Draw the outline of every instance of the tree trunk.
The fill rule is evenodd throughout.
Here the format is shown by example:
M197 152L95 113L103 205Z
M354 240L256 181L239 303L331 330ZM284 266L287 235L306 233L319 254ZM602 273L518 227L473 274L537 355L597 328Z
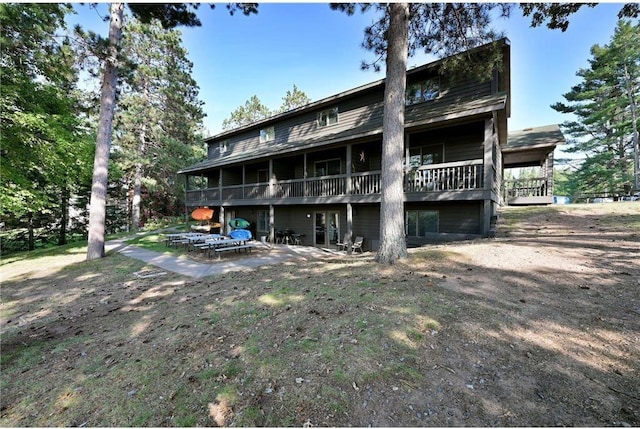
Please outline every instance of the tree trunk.
M634 175L634 192L636 193L640 191L640 157L638 121L637 104L634 95L632 83L633 79L629 71L627 64L624 65L625 88L628 98L631 112L633 136L632 137L634 163L634 167L633 171Z
M133 183L132 214L132 230L137 232L140 226L141 198L141 188L143 172L143 168L141 160L145 152L146 130L146 124L142 124L142 128L138 137L138 151L137 155L138 159L136 162Z
M34 241L34 237L33 216L33 212L29 212L28 215L28 249L29 251L33 251L35 247Z
M94 166L89 218L89 230L87 254L87 260L93 260L104 256L106 209L106 200L108 181L108 170L111 140L117 83L118 66L117 59L122 32L122 24L124 7L124 3L111 3L109 38L109 52L105 62L102 82L98 131L94 162Z
M58 245L62 245L67 244L67 236L66 238L67 231L68 215L70 194L68 186L64 185L61 191L61 204L60 211L61 209L60 226L60 230L58 240Z
M406 70L408 51L408 36L409 8L407 3L391 3L390 7L390 22L387 41L386 76L384 99L381 186L380 231L381 240L379 249L376 255L376 261L380 263L393 264L399 259L407 256L404 227L403 155L404 145L404 121L406 78Z

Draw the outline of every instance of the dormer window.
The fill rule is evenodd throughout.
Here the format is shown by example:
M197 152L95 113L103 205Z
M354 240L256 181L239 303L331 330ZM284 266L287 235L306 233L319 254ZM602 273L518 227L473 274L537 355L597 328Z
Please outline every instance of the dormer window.
M260 143L263 143L271 141L275 139L275 131L274 126L271 126L260 130Z
M226 140L224 140L219 142L219 151L220 155L221 155L227 152L228 148L228 144Z
M333 108L324 110L318 113L317 117L317 121L318 127L325 127L334 124L338 123L338 107Z
M436 99L440 94L440 84L439 79L433 78L408 85L406 92L406 105L410 105Z

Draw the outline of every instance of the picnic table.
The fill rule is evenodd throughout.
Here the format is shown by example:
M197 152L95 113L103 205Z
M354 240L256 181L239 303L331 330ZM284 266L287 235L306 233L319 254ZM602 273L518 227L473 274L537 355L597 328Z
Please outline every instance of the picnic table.
M221 239L211 240L207 240L202 243L195 244L195 248L196 247L204 251L208 251L208 256L210 256L212 250L218 254L218 258L220 258L220 253L228 251L239 251L242 249L249 251L254 247L252 244L248 244L248 239L243 239L223 238Z

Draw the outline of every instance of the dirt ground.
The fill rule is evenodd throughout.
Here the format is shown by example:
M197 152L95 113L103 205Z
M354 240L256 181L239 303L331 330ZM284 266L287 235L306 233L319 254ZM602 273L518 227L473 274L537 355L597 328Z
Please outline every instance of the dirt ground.
M57 262L26 260L4 265L0 310L2 391L0 414L1 426L566 426L640 426L640 202L503 209L496 238L411 249L409 258L394 266L377 266L371 254L298 261L196 280L169 273L117 254L93 262L72 262L82 254L70 252Z

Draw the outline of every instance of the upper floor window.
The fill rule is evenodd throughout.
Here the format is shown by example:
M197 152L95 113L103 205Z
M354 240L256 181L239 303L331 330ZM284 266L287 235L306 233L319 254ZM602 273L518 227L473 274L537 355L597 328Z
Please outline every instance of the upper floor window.
M224 140L219 142L219 152L221 155L228 151L228 144L226 140Z
M275 138L275 130L274 126L271 126L260 130L260 142L262 143L274 140Z
M322 111L318 113L317 118L317 122L319 127L323 127L334 124L338 123L338 109L336 106L335 108L327 109Z
M439 79L429 79L414 83L407 86L406 95L406 105L410 105L426 101L432 100L438 97L440 93L440 86Z
M431 145L416 147L411 147L409 150L409 162L410 166L416 168L422 165L438 164L444 162L444 144L437 144L435 145Z

